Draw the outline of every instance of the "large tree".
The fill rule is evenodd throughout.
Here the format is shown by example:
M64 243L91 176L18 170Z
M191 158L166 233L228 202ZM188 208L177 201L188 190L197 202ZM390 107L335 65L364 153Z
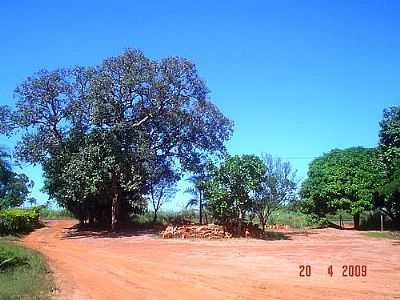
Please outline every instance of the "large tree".
M378 148L380 161L385 172L385 183L378 191L376 199L376 203L383 213L390 217L398 227L400 224L400 106L394 106L384 110L382 119L380 123L379 144Z
M2 130L10 133L22 128L24 133L17 147L19 157L28 162L42 164L46 180L45 190L63 206L69 209L82 220L87 219L110 222L113 230L118 221L126 219L129 213L142 207L143 200L153 181L152 166L157 165L166 172L173 172L177 179L182 172L195 170L199 162L209 155L225 153L224 142L231 136L232 124L208 99L209 92L204 82L199 76L194 64L187 59L174 57L154 61L148 58L140 51L128 49L122 55L104 60L101 65L91 68L80 67L50 71L41 71L29 78L16 89L17 100L16 109L2 108L0 112L5 123Z
M329 213L333 213L339 210L347 211L353 215L355 228L359 228L359 223L360 213L366 210L371 210L374 206L374 194L379 186L382 184L382 173L378 161L376 150L359 147L355 147L342 150L335 149L314 160L309 166L308 177L303 183L301 189L301 195L304 201L303 206L305 212L312 214L318 217L322 217Z
M215 166L210 173L211 177L207 182L205 191L208 201L208 205L213 215L219 222L226 223L233 223L237 224L237 235L241 234L242 223L246 213L252 208L253 200L260 187L262 177L266 170L265 166L260 158L254 155L227 156L219 166Z
M292 168L289 162L283 161L279 158L274 158L270 155L267 154L262 157L266 170L262 177L260 187L256 193L254 198L252 207L259 220L264 233L265 229L265 226L272 212L276 210L283 205L287 204L296 199L296 188L297 190L296 172Z

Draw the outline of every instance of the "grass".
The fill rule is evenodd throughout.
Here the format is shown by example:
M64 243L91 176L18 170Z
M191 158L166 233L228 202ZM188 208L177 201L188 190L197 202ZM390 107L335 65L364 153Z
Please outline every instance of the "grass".
M164 226L169 224L192 223L196 223L199 221L198 217L195 212L196 211L190 210L182 210L177 212L169 211L160 211L158 214L156 225L162 225ZM133 215L131 218L132 223L140 227L153 226L153 216L152 212L147 212L143 214Z
M51 290L54 288L52 277L49 272L44 258L36 251L26 248L11 241L13 237L2 237L0 240L0 264L8 259L8 263L3 263L0 267L0 299L4 300L11 299L49 299Z
M68 211L64 209L57 209L59 210L45 208L41 208L40 211L40 215L42 219L67 219L74 218L72 214Z
M299 229L303 229L307 227L306 216L306 215L300 212L289 210L286 208L280 208L272 213L268 223L271 224L286 224L293 228Z
M376 238L391 239L400 240L400 231L385 231L381 232L377 231L370 231L372 232L367 232L366 235L370 237Z

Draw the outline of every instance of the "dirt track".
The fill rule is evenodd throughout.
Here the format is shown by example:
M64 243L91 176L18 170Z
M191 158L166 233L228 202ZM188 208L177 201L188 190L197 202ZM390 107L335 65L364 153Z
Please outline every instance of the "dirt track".
M98 234L79 234L69 229L75 221L48 221L47 226L32 233L23 240L25 244L38 250L48 257L50 265L55 273L60 290L59 299L192 299L390 299L400 299L400 242L396 241L368 238L355 231L341 231L332 229L314 230L307 233L286 233L283 240L265 241L259 240L199 241L177 240L162 240L147 234L138 233L122 236L111 237ZM342 265L368 265L367 277L342 277ZM303 264L312 266L311 277L299 277L299 267ZM333 265L335 271L332 278L327 273L328 265Z

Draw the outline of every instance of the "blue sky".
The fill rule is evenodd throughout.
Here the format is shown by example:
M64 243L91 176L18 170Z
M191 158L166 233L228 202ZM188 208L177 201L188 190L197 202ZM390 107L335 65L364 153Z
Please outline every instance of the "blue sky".
M139 1L1 1L0 6L0 104L14 104L13 90L26 77L43 68L51 69L76 65L95 65L108 56L117 55L129 47L141 49L150 57L155 59L168 56L184 56L195 62L202 77L206 80L211 92L211 98L227 116L235 121L234 135L227 145L232 154L267 152L290 160L301 178L305 177L310 159L334 148L357 146L373 147L377 144L379 124L383 108L400 104L400 1L293 1ZM23 171L37 183L32 195L44 201L46 196L39 192L42 182L39 167L23 166ZM180 194L168 207L182 206L186 198ZM0 137L0 143L12 149L15 139Z

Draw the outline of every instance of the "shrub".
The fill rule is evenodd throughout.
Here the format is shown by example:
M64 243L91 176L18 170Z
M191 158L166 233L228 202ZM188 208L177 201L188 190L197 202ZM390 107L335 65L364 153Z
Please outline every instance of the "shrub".
M39 211L36 207L31 209L9 209L0 211L0 235L11 234L15 234L27 232L33 229L39 225Z

